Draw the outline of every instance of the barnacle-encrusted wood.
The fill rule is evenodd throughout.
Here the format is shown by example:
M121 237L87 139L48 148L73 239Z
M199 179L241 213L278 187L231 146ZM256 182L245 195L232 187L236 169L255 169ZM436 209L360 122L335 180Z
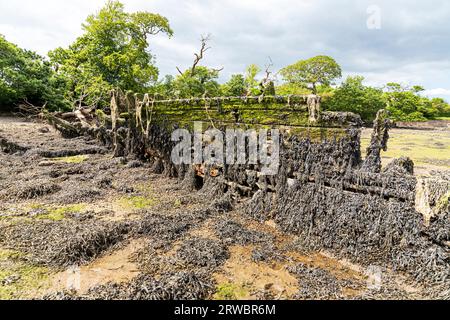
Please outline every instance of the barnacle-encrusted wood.
M146 95L119 94L113 93L110 116L98 111L89 126L70 123L53 115L46 115L61 131L68 130L68 135L73 135L73 131L94 136L104 144L114 149L117 156L133 155L152 162L154 171L178 178L184 187L201 190L202 196L217 198L228 192L243 197L247 214L259 220L275 220L284 231L296 234L305 248L326 249L336 254L367 265L373 264L387 266L410 273L421 281L449 288L448 225L448 203L449 185L432 189L433 182L427 181L427 198L419 197L423 193L416 192L417 180L413 175L415 165L408 158L395 161L383 171L381 167L381 151L388 148L390 122L385 111L379 111L366 160L362 160L360 142L362 121L359 116L351 113L329 112L320 109L320 96L275 96L189 99L185 100L155 100ZM221 130L228 128L279 128L281 133L280 162L277 175L264 176L259 165L227 165L210 167L203 165L174 165L170 158L175 143L171 141L171 134L175 128L193 129L194 122L202 122L204 128L215 128ZM426 218L416 209L419 202L428 209Z

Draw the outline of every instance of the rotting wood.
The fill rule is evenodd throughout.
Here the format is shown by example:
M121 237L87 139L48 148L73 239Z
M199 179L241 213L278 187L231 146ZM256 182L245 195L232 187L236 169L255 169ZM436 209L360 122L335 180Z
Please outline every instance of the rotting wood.
M395 170L399 162L385 172L381 170L380 154L387 146L390 124L388 117L384 112L380 112L374 126L374 133L366 162L362 161L360 146L361 119L352 113L322 112L317 107L320 100L305 96L265 97L210 98L160 101L152 101L151 106L136 98L135 110L127 109L131 116L118 121L117 111L112 116L113 128L93 127L87 129L77 125L70 125L80 134L95 134L101 131L113 141L116 155L131 155L146 158L154 163L154 167L158 172L177 177L191 187L199 182L191 177L192 170L202 181L200 188L203 195L214 197L228 191L237 191L247 202L247 214L259 220L275 220L283 231L294 233L308 246L325 249L364 264L378 263L392 266L411 274L422 282L446 283L445 276L448 272L448 263L441 256L449 239L446 232L445 215L425 226L422 217L415 209L415 194L416 178L412 175L413 169ZM226 127L217 125L221 123L234 123L237 127L250 128L281 128L280 124L287 128L282 136L281 160L279 174L275 176L264 176L259 174L260 166L225 165L223 170L217 171L207 166L198 166L194 168L173 165L169 158L174 145L170 138L173 129L184 127L192 131L192 120L203 119L204 128L210 127L204 105L214 106L221 104L220 112L211 107L207 111L217 127L222 130ZM293 129L303 127L308 134L304 135ZM134 147L126 148L132 139ZM120 99L113 99L111 104L118 103ZM111 109L117 110L121 107L113 105ZM411 167L411 161L402 161Z

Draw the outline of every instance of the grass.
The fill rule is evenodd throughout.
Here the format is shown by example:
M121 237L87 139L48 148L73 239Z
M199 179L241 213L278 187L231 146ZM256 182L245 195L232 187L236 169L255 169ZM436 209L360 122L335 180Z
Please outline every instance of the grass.
M8 300L22 298L27 293L44 285L48 277L49 271L47 268L30 265L19 259L24 256L22 253L10 250L6 250L0 249L0 300Z
M230 283L226 283L224 284L220 284L217 286L217 290L215 296L214 294L214 299L217 300L236 300L241 299L247 296L248 292L241 286L234 284Z
M428 167L429 165L441 167L445 170L450 168L450 131L441 131L405 130L393 129L390 134L391 137L388 143L388 151L382 153L383 160L388 161L395 158L408 157L412 159L416 165ZM370 142L371 130L365 130L361 140L362 145L361 149L364 157L365 151Z

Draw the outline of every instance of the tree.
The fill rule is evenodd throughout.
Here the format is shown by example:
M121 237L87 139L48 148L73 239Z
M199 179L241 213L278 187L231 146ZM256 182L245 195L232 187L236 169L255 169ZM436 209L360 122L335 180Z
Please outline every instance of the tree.
M393 120L398 121L426 121L428 117L433 117L431 110L430 111L431 104L427 98L422 97L418 94L420 87L417 86L410 88L397 83L388 83L386 87L386 91L383 96L387 106L387 109L390 113Z
M261 68L255 64L251 64L246 68L245 77L245 84L247 91L247 95L250 96L250 95L255 96L260 94L261 92L259 85L259 81L256 79L257 75L261 72Z
M128 13L124 11L124 6L118 1L110 0L97 14L89 16L83 26L84 34L75 41L68 49L59 48L48 54L56 69L68 79L68 90L71 94L70 98L76 104L96 105L107 99L109 89L117 87L125 91L143 92L150 88L158 80L158 70L154 64L154 58L149 49L149 36L160 34L165 34L170 37L173 33L166 18L159 15L147 12Z
M219 74L224 68L218 69L210 68L198 65L204 58L207 51L211 49L208 45L208 43L211 39L211 35L201 36L201 47L199 53L194 53L194 61L191 67L187 70L183 72L177 67L179 74L173 82L173 93L176 98L182 98L205 97L205 96L212 97L219 96L221 92L221 87L217 80L219 78Z
M217 80L219 76L219 71L202 66L197 66L193 75L191 69L187 70L183 73L177 76L173 83L173 91L174 97L179 98L184 98L205 97L203 96L213 97L220 96L220 85Z
M201 36L201 47L199 53L194 53L195 58L190 72L192 77L193 76L195 75L196 69L200 62L204 59L205 55L206 52L212 48L208 46L208 43L211 39L211 35L209 34L205 36ZM220 68L222 69L210 69L213 71L221 72L224 68ZM180 75L184 74L183 73L179 67L177 67L177 69Z
M363 85L364 77L360 76L356 76L354 77L348 77L334 92L334 93L330 99L325 99L323 103L325 108L332 111L340 111L353 112L361 115L362 119L366 121L372 121L375 119L377 112L381 109L385 108L386 105L383 99L383 90L366 86Z
M311 93L309 89L302 87L292 83L282 83L282 84L276 87L276 92L280 95L307 95Z
M243 75L241 74L234 74L236 75L232 75L231 79L226 83L222 86L222 94L225 96L237 97L245 95L247 91L246 88L245 79Z
M305 60L301 60L292 65L286 67L279 72L286 82L302 87L306 87L312 90L313 94L317 94L317 86L320 85L328 86L332 84L334 80L341 78L342 74L341 68L333 58L326 56L318 56Z
M450 117L450 106L444 99L440 98L433 98L431 101L432 106L437 112L437 116L442 117Z
M6 40L3 35L0 35L0 108L6 111L10 111L17 108L17 106L25 103L39 107L46 105L49 110L62 110L66 108L67 104L64 98L65 81L56 74L51 67L50 63L36 53L22 49L11 43Z
M260 90L263 95L275 96L276 94L276 90L273 73L272 71L273 63L272 59L269 56L269 63L270 64L266 65L266 68L264 72L264 76L260 82L259 83Z
M148 93L160 99L170 99L174 98L174 82L175 78L171 75L166 75L163 79L159 81L148 90Z

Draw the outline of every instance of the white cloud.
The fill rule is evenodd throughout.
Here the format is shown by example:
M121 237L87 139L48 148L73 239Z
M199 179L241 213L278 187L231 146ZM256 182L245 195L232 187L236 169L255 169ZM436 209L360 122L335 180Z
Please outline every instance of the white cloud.
M434 97L439 96L446 96L450 97L450 89L438 88L433 89L425 90L422 94L426 96L430 96Z
M262 66L266 64L270 55L277 70L297 60L320 54L331 55L340 63L347 74L363 74L369 83L403 82L409 84L420 84L428 88L450 87L450 67L448 56L450 49L450 2L445 0L431 0L427 2L416 0L377 0L376 4L382 9L381 30L369 30L366 23L368 16L366 10L374 2L369 0L225 0L221 1L205 0L122 0L128 11L143 10L160 13L168 18L176 35L171 39L160 36L150 39L150 45L162 74L176 74L176 65L184 68L190 65L201 34L213 33L212 48L203 63L216 67L225 67L221 77L223 81L233 73L242 72L247 64L256 63ZM81 32L81 24L88 15L95 12L104 4L105 0L83 0L71 1L49 0L17 0L0 2L0 31L11 41L23 47L45 54L56 47L69 45Z

